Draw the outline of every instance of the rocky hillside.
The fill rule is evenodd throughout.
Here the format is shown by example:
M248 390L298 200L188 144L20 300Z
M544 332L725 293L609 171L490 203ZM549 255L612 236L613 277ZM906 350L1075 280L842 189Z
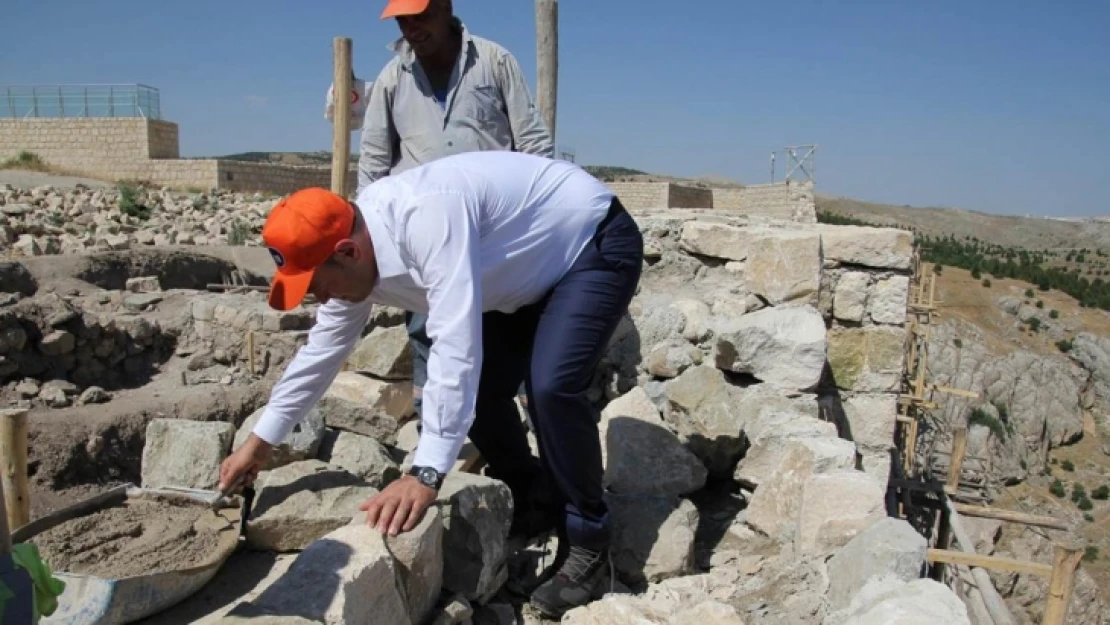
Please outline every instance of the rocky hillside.
M938 281L939 317L929 346L929 380L939 385L971 390L981 394L978 400L936 393L932 397L942 406L935 414L942 426L924 441L925 447L946 450L951 446L949 432L958 423L968 423L970 430L965 475L983 479L997 506L1065 518L1091 544L1081 570L1079 592L1092 596L1110 594L1110 502L1110 312L1079 306L1075 299L1055 290L1043 291L1025 282L986 275L975 277L963 270L945 266ZM983 530L996 538L995 553L1026 559L1046 553L1053 531L1027 528L1012 524L998 524ZM1024 614L1033 614L1045 591L1045 581L1018 575L995 575L996 584ZM1096 623L1109 622L1095 610L1074 617L1076 622ZM948 465L946 456L936 456L934 469L943 473Z

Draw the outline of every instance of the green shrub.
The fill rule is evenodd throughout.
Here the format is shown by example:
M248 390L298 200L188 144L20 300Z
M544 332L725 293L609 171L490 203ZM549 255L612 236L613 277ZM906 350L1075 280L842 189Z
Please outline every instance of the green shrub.
M1061 340L1056 342L1056 346L1061 352L1066 353L1070 352L1073 347L1073 342L1070 340Z
M26 151L22 151L16 156L0 163L0 169L18 169L36 171L49 171L49 167L37 154Z
M139 196L139 190L135 187L128 184L121 183L118 187L120 194L118 205L120 211L126 215L143 220L149 219L150 215L150 208L141 203Z
M1034 297L1034 293L1032 289L1027 289L1025 292L1025 297L1030 298Z
M1053 495L1058 498L1062 498L1066 497L1066 490L1063 483L1057 478L1051 485L1048 491Z
M969 417L969 425L978 425L986 427L994 434L996 438L1003 439L1007 438L1007 430L1001 421L980 408L974 408Z
M1061 463L1061 468L1066 471L1070 472L1074 472L1075 468L1074 463L1069 460L1063 460Z
M1094 489L1091 494L1091 498L1098 500L1105 500L1110 499L1110 486L1103 485Z
M1096 546L1088 546L1085 550L1083 560L1089 562L1093 562L1097 560L1099 556L1099 548Z
M1060 315L1059 316L1059 311L1055 309L1052 309L1049 314L1050 318L1053 319L1058 319Z
M982 286L988 288L990 288L992 284L990 279L983 279L982 282Z
M1044 308L1044 304L1042 300L1037 300L1036 305L1036 306L1038 309L1042 309Z
M955 338L953 341L954 346L958 349L962 348L962 340L959 338Z
M1079 483L1075 483L1072 490L1071 501L1078 503L1082 499L1086 499L1087 495L1084 486Z
M1093 503L1085 496L1076 503L1078 509L1082 511L1088 511L1093 509Z

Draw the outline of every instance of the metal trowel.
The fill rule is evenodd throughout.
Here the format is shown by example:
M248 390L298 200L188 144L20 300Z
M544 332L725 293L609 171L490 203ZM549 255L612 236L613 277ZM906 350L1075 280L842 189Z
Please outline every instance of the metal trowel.
M243 484L244 476L241 476L228 487L221 491L215 491L207 489L199 489L177 486L162 486L155 490L175 492L187 494L214 509L219 508L221 503L234 491Z

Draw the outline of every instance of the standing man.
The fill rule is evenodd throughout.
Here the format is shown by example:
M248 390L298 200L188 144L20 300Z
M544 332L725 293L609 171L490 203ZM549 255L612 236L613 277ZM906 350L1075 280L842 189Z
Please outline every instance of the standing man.
M531 603L552 619L587 601L609 567L610 523L602 485L603 473L597 411L586 396L600 358L636 290L642 267L643 241L637 225L606 186L572 163L517 153L473 152L443 158L366 186L353 204L322 189L302 190L277 204L261 233L278 267L268 301L279 310L294 308L309 291L322 303L307 343L290 362L247 442L222 463L221 487L244 475L253 480L273 449L325 393L361 335L373 302L426 313L431 344L421 432L412 469L362 505L368 524L391 534L408 531L420 521L468 436L517 497L540 486L542 473L559 503L560 549L563 559L555 574L532 593ZM532 456L520 417L483 406L511 400L523 381L541 457Z
M515 57L502 46L471 34L453 12L452 0L389 0L380 19L395 18L402 36L388 47L396 54L375 79L362 126L358 179L358 192L376 180L448 155L471 151L502 150L516 151L554 158L554 146L549 132L535 106ZM407 310L406 321L413 358L414 405L419 415L423 407L423 391L431 342L425 330L426 316Z

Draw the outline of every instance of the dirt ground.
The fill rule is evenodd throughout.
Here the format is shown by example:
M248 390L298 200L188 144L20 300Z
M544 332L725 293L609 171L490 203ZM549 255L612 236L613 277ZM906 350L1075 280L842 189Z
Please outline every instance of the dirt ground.
M112 186L109 182L89 178L60 175L34 171L11 169L0 170L0 185L8 184L14 187L30 188L42 186L49 186L67 188L73 188L77 183L91 188Z

